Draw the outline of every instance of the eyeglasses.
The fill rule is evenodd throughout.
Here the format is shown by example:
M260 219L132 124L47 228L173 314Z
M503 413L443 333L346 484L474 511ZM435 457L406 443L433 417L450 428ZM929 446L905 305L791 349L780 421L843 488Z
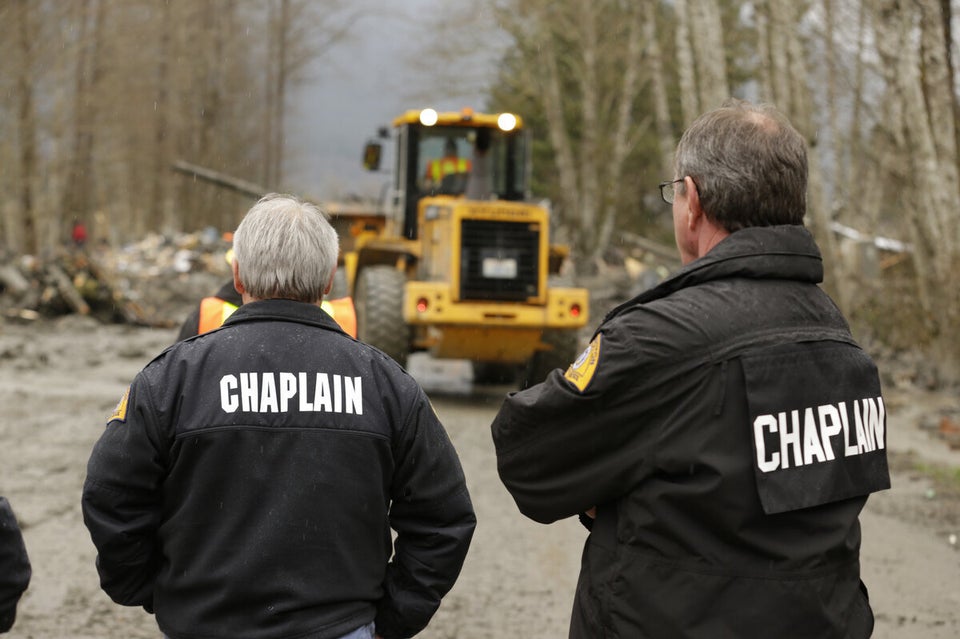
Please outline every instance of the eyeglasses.
M675 197L675 189L673 185L684 182L684 178L681 178L670 181L666 181L659 183L660 194L663 200L668 204L673 204Z

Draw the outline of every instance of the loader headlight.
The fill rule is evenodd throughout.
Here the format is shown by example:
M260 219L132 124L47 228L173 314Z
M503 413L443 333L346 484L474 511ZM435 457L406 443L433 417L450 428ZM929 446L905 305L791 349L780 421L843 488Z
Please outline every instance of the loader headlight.
M437 123L438 119L438 115L437 111L431 108L425 108L420 113L420 123L425 126L433 126Z
M506 132L512 131L517 126L517 120L516 116L510 113L503 113L499 115L497 122L500 129Z

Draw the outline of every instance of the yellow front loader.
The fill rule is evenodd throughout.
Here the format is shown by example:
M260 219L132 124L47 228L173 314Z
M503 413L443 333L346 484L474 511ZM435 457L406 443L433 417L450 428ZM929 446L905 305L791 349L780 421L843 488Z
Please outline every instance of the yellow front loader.
M373 344L403 364L411 352L428 351L436 358L464 358L473 361L475 382L520 381L521 386L541 381L552 368L565 368L577 356L579 331L588 321L588 291L560 285L560 268L567 254L566 247L550 245L550 213L544 205L531 201L528 190L529 152L521 118L511 114L480 114L469 110L441 113L429 109L407 112L394 120L394 162L391 182L386 191L381 215L355 219L339 232L344 241L343 264L348 292L354 297L359 339ZM369 142L364 153L364 164L373 171L379 168L384 144Z

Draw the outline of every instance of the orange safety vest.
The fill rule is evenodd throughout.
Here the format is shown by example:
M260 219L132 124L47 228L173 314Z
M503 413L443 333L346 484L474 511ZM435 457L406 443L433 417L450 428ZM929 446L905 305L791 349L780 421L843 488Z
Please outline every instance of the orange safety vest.
M219 327L238 307L217 297L208 297L201 300L198 327L198 335ZM321 304L321 308L334 318L344 331L353 337L357 338L357 325L355 308L351 297L345 297L333 300L324 300Z
M345 297L332 300L323 300L320 307L329 314L340 326L346 333L355 338L357 337L357 323L354 305L351 297Z
M470 171L471 165L470 160L463 158L455 158L446 157L437 159L431 161L428 168L429 177L435 182L440 182L444 176L459 173L465 173Z
M222 325L225 320L237 310L238 306L229 303L217 297L207 297L201 300L198 327L198 334L202 334L217 328Z

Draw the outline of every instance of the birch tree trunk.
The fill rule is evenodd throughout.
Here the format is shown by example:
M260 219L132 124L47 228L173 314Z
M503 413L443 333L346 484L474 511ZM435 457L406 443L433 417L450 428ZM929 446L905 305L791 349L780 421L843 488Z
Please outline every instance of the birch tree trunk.
M864 141L865 132L862 123L865 97L865 59L867 47L866 41L867 1L861 0L858 7L856 49L857 53L854 69L854 78L852 92L851 138L849 148L848 161L843 162L851 167L845 174L853 184L868 184L867 156L865 152ZM878 201L874 207L866 206L864 213L869 216L875 216L878 209ZM868 195L877 195L880 190L872 191L868 188L866 191ZM873 169L872 174L875 180L877 173ZM871 228L876 228L875 220ZM873 168L878 165L875 161ZM885 117L880 121L886 121Z
M692 46L695 67L698 80L698 102L703 110L713 109L721 105L730 95L727 77L725 50L722 36L723 30L720 13L716 0L696 0L689 3Z
M791 113L791 101L788 70L790 69L788 40L795 25L791 18L795 6L792 2L779 0L765 0L762 5L766 10L768 28L767 51L770 57L768 62L770 83L772 90L769 99L786 113Z
M775 101L776 91L773 82L773 75L770 62L773 58L770 51L771 27L769 13L765 4L764 0L759 0L756 5L756 10L754 16L757 35L757 57L759 61L757 73L758 77L759 95L771 101Z
M774 102L790 119L799 132L806 138L808 149L808 209L811 229L817 240L824 258L825 284L836 298L838 305L842 308L846 307L847 292L844 283L844 275L835 237L830 228L830 214L825 198L821 155L813 115L813 106L808 85L810 78L804 53L797 26L799 21L796 4L791 0L765 0L771 27L769 35L770 49L770 74L776 95ZM823 64L829 68L835 61L827 59Z
M913 255L917 276L918 297L925 314L930 318L932 311L931 282L937 279L931 275L937 267L935 256L934 238L941 232L938 213L934 211L931 190L937 188L935 184L937 165L932 137L927 121L919 75L919 59L911 37L914 30L914 16L895 0L875 0L876 24L876 39L886 81L893 91L902 109L902 120L892 123L902 131L902 149L912 148L908 155L916 182L912 198L917 206L909 215L908 226L914 248Z
M950 62L950 42L945 40L944 20L950 16L944 14L939 0L918 0L920 15L922 61L920 67L923 90L928 116L925 120L929 125L938 171L935 189L932 194L942 233L937 239L937 253L944 256L942 268L944 276L951 271L953 258L960 252L960 224L958 220L957 210L960 203L960 176L958 176L957 125L955 118L956 97L953 90L952 66Z
M656 34L658 30L656 14L657 4L656 0L644 0L643 5L644 14L643 23L643 39L647 45L646 57L649 74L655 124L661 159L661 173L663 179L673 179L673 158L677 141L671 123L661 48Z
M591 269L609 245L625 198L631 192L623 186L627 159L651 125L652 118L636 119L638 101L644 81L644 16L648 14L647 3L589 2L583 0L561 3L542 0L522 2L522 11L505 10L500 16L501 23L513 38L525 59L518 67L517 86L542 109L556 170L558 220L573 233L574 250L580 270Z
M676 20L676 42L677 74L680 91L680 100L684 129L691 124L702 111L702 107L697 89L696 67L694 61L694 56L691 45L691 30L688 19L689 12L687 0L675 0Z

